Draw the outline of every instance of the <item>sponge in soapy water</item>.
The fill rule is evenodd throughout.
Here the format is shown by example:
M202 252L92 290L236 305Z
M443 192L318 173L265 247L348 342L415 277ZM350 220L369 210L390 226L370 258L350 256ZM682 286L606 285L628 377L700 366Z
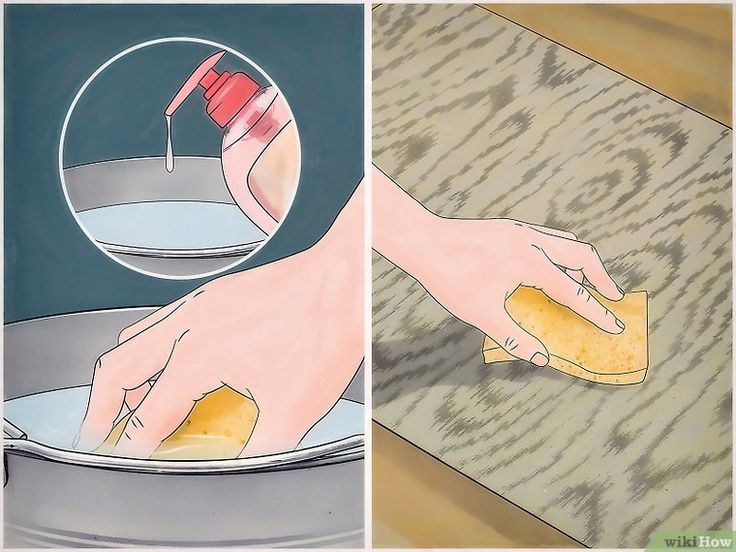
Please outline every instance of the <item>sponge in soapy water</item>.
M238 457L252 435L260 411L252 397L241 394L226 385L209 393L196 402L188 416L172 434L166 438L151 456L152 459L169 460L186 460L229 459ZM115 424L110 434L96 452L102 454L114 454L114 448L122 435L134 411L131 411Z

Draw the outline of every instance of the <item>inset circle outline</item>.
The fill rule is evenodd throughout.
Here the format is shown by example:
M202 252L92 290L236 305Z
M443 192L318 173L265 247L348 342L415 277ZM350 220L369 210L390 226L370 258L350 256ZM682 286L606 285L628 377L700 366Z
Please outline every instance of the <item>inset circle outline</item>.
M133 271L149 276L169 280L191 280L205 278L219 274L237 266L263 247L278 230L280 225L289 213L296 193L296 188L283 215L281 220L274 231L269 235L252 251L228 265L209 272L192 275L170 275L153 272L135 266L117 257L106 249L95 239L80 220L75 210L68 193L64 176L63 158L67 127L76 106L81 97L92 82L108 67L123 57L133 52L150 46L167 43L182 42L195 43L222 49L236 56L252 66L274 86L284 103L293 123L297 130L297 151L298 155L296 184L298 189L301 175L301 142L295 118L287 100L276 83L271 78L258 64L240 52L229 46L210 40L193 37L178 36L154 39L134 45L123 50L109 59L90 75L76 94L68 109L64 119L60 136L58 158L58 169L63 193L68 207L78 226L86 236L97 248L114 261Z

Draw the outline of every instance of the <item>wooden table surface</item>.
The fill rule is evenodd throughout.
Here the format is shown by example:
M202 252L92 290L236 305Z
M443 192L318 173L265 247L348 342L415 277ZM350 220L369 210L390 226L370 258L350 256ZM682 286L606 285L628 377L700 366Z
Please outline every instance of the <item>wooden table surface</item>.
M488 9L587 56L605 65L721 122L731 125L732 10L730 4L549 4L542 7L532 4L482 4Z
M730 527L731 520L731 130L504 19L473 5L382 5L374 11L374 161L407 190L441 215L471 217L506 216L576 231L581 238L597 244L614 277L626 288L650 291L650 371L643 385L621 388L599 386L520 363L484 366L480 353L482 334L449 316L417 283L377 255L374 260L374 419L465 474L589 546L645 546L654 530Z

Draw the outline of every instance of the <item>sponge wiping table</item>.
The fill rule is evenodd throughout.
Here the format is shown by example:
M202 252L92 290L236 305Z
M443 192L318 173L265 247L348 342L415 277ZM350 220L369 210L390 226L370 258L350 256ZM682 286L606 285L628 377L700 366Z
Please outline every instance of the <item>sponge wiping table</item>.
M566 374L592 382L619 385L637 384L645 381L648 365L648 315L646 290L627 293L620 301L609 301L593 290L589 290L593 296L625 323L626 328L620 335L609 334L579 316L568 308L553 301L540 291L526 287L520 287L507 299L506 308L509 313L522 327L542 341L550 353L549 366ZM486 335L483 346L484 362L490 363L515 360L492 339Z

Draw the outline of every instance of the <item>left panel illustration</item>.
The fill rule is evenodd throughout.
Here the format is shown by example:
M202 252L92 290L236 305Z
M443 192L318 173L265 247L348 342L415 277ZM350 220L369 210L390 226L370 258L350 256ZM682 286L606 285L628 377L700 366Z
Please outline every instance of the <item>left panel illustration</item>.
M364 546L364 356L363 5L41 5L5 6L4 327L4 546L9 547L159 546L358 547Z

